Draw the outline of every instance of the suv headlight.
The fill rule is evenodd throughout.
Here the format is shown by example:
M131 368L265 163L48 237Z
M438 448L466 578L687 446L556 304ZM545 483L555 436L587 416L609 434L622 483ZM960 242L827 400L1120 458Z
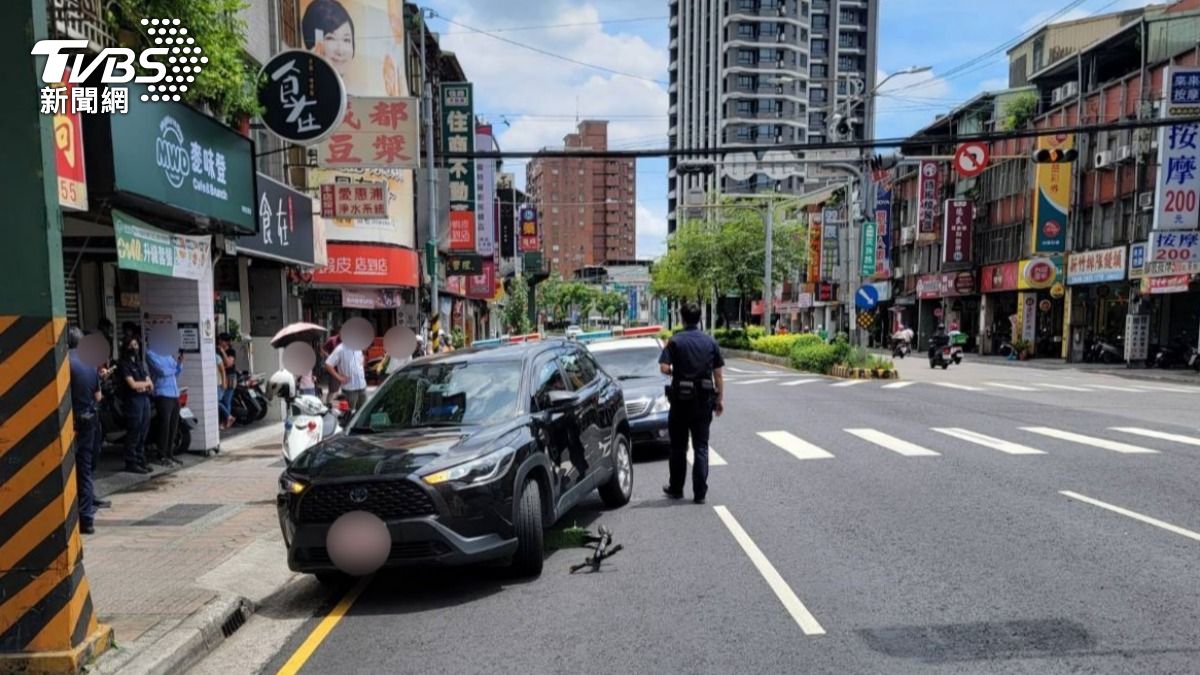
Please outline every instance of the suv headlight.
M652 413L659 413L669 411L670 406L669 398L664 394L656 398L649 412Z
M281 492L291 495L298 495L309 486L304 482L285 473L280 476L279 485Z
M430 485L436 485L448 482L457 482L471 484L481 484L495 479L507 471L512 462L516 452L514 448L508 446L473 460L424 476L421 480Z

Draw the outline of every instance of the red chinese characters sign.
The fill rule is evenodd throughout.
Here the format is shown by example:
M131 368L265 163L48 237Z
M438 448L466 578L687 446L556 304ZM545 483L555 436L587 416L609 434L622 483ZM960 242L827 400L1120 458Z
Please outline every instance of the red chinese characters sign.
M984 266L980 273L980 281L981 291L985 293L1009 291L1015 291L1018 287L1018 266L1016 262Z
M455 251L467 250L474 251L475 247L475 211L464 211L452 210L449 214L449 226L450 230L449 245L450 250Z
M418 99L405 97L385 98L348 96L345 116L341 124L327 140L317 145L318 166L326 168L374 168L407 169L417 168L419 161Z
M973 202L966 200L947 200L945 204L943 239L943 263L954 265L966 265L971 263L972 253L972 237L975 208Z
M468 276L467 279L466 296L478 299L488 299L492 298L495 292L495 263L491 260L486 260L483 264L483 273L478 275Z
M419 283L419 262L417 254L413 250L397 247L329 242L327 246L328 263L326 267L314 270L313 281L319 284L417 287Z
M919 165L918 222L919 238L923 240L934 240L936 236L936 216L940 185L940 165L934 161L921 161Z
M79 113L68 109L59 114L54 114L53 127L57 175L59 205L66 210L88 211L88 202L81 120ZM69 82L64 84L68 98L72 97L75 86ZM66 69L66 77L70 77L70 70Z
M519 251L523 253L539 252L540 248L540 236L537 212L533 206L525 205L519 211Z
M321 215L325 218L353 219L387 218L388 191L386 182L366 182L362 183L338 182L321 184Z

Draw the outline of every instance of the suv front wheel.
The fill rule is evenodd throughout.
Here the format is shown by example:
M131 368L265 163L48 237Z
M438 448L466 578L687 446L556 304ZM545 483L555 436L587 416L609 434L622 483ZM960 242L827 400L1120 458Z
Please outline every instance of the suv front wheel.
M540 486L536 480L528 479L524 484L520 492L514 525L518 546L511 563L512 572L521 576L535 576L541 573L543 566L543 527L542 508L540 496Z

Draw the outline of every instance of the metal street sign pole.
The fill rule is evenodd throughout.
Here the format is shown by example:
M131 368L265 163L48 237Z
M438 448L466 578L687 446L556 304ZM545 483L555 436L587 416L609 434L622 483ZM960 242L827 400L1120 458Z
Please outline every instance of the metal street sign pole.
M438 291L437 257L438 253L438 223L437 182L434 155L432 84L428 70L426 46L426 13L431 11L420 7L420 41L423 102L425 125L426 165L429 212L428 238L430 245L427 250L433 262L429 265L430 279L430 331L436 330L440 314ZM435 339L436 335L431 335L431 340Z

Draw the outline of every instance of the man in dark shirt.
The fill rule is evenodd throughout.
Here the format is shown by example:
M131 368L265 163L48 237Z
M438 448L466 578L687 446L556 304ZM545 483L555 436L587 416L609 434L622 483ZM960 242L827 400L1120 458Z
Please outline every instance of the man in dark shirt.
M686 475L687 453L690 434L693 453L693 493L695 503L703 504L707 493L709 429L714 415L720 416L723 411L723 373L724 361L717 343L712 337L699 330L700 312L698 305L689 302L680 310L686 328L671 338L659 359L661 372L673 376L668 395L671 405L668 417L668 424L671 448L669 462L669 483L663 487L664 494L673 499L682 498Z
M97 506L94 493L93 476L96 458L99 453L102 435L96 405L100 398L100 381L97 369L84 363L77 350L82 334L79 328L73 326L68 329L68 339L70 370L70 386L75 434L77 493L80 531L84 534L94 534L94 519Z

